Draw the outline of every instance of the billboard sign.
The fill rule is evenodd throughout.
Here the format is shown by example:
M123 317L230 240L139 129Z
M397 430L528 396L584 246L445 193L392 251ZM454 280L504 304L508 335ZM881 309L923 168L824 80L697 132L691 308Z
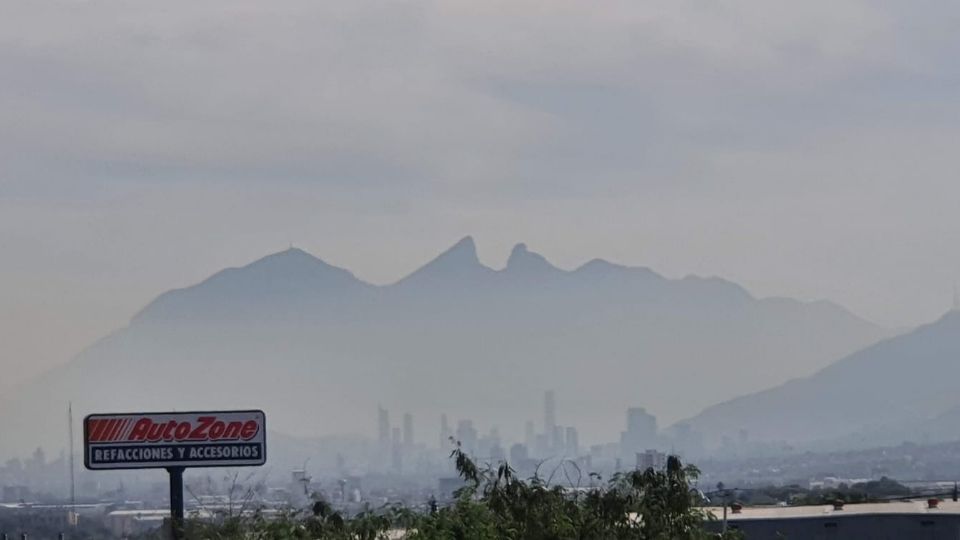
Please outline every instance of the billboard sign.
M84 418L84 463L87 468L94 470L162 468L260 466L266 462L266 434L265 413L259 409L238 411L183 412L94 414Z

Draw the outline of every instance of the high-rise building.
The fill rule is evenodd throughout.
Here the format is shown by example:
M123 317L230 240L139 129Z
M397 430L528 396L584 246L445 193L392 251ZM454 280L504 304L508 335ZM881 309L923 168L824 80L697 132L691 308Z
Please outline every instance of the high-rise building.
M535 442L532 450L535 457L542 458L550 457L550 438L545 434L538 434L535 438Z
M452 435L447 416L446 414L441 414L440 424L439 445L441 449L445 449L449 448L450 443L450 439Z
M544 399L544 428L543 433L552 438L552 434L556 425L556 421L555 398L553 389L545 392Z
M535 436L536 438L534 423L535 422L527 420L525 424L525 438L524 443L527 448L532 448L535 443Z
M506 460L506 455L504 450L499 441L500 440L496 440L489 446L488 454L490 461L496 463L500 463Z
M405 413L403 420L403 445L407 448L412 448L414 444L413 416L409 413Z
M640 407L628 408L627 415L627 430L631 432L645 433L650 434L655 434L657 429L657 425L655 416L648 414L644 408Z
M461 443L461 447L466 453L475 455L477 450L478 436L476 429L473 426L473 422L468 419L466 420L459 420L456 433L457 440Z
M549 444L550 444L550 450L554 453L563 453L565 449L564 432L564 428L558 425L554 425Z
M521 467L529 458L527 446L519 443L511 445L510 452L510 464L514 467Z
M397 426L392 429L392 445L391 447L392 463L393 472L398 473L402 473L402 449L401 430Z
M640 407L634 407L627 410L627 429L621 435L621 455L632 457L639 452L655 446L657 441L657 425L656 418L652 415L648 414L644 408Z
M570 426L566 427L565 438L565 452L568 457L575 457L579 456L579 447L578 432L575 427Z
M492 427L487 434L478 440L477 449L477 456L483 458L488 458L492 462L503 461L505 457L500 438L498 427Z
M390 428L389 415L388 411L381 406L378 406L378 440L381 447L385 447L389 445L390 439Z

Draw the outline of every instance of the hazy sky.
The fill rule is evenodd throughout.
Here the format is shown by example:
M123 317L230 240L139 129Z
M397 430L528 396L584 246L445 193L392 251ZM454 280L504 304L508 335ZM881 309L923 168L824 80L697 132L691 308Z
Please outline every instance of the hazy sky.
M934 319L949 306L952 283L960 274L960 62L960 3L945 1L760 0L377 2L358 0L161 2L0 0L0 369L0 390L59 362L121 324L156 294L286 247L291 242L376 284L394 281L467 233L476 236L482 260L498 268L518 240L568 269L596 256L652 268L673 278L691 273L726 276L758 294L834 300L871 320L895 327Z

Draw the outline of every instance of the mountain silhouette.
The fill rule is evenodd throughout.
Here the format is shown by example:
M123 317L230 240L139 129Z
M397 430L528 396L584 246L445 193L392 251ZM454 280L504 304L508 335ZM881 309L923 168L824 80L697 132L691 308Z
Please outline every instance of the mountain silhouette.
M481 263L477 255L476 246L472 237L467 236L426 264L398 282L394 287L407 288L438 288L482 286L492 279L495 272Z
M572 270L562 270L521 243L514 248L504 269L495 270L480 263L473 238L466 237L408 276L389 286L374 286L303 251L292 249L270 255L250 264L217 272L201 283L162 294L133 317L129 325L100 340L65 365L0 398L1 452L21 444L21 450L62 441L62 412L71 399L78 414L109 411L253 407L266 409L272 429L298 436L371 432L377 403L413 413L426 434L444 411L452 418L472 418L482 425L499 425L503 434L520 436L524 420L540 418L540 391L556 389L562 423L579 427L584 440L615 440L621 428L625 408L642 405L666 422L691 415L711 404L812 373L834 360L886 336L886 331L831 303L755 298L737 284L713 277L666 278L649 269L624 266L597 259Z
M512 249L505 268L502 272L512 275L535 280L541 280L559 276L566 273L554 266L543 256L537 253L531 252L524 243L518 243Z
M331 307L343 308L356 301L375 287L357 279L349 271L330 265L302 250L291 248L285 251L267 256L241 268L232 268L220 271L197 285L164 293L133 318L132 325L148 324L152 322L219 321L234 319L255 319L266 315L275 318L303 317L322 312L329 312Z
M844 446L856 446L897 443L907 440L956 439L960 426L960 395L956 391L956 381L960 376L960 312L951 311L935 322L902 335L887 339L843 358L808 377L795 379L770 389L737 398L711 407L685 423L714 441L735 437L739 430L746 430L751 440L793 443L816 441Z

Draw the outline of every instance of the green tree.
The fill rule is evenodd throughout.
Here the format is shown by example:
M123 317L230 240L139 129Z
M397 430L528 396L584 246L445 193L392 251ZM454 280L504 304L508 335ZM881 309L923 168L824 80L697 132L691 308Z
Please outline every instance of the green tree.
M513 469L506 462L495 466L478 466L458 445L450 455L467 486L458 491L452 504L425 514L401 507L389 507L345 518L324 501L317 501L309 511L267 518L259 514L230 518L216 524L192 521L188 523L187 538L210 539L285 540L289 539L370 540L401 537L411 540L620 540L689 540L738 538L736 531L723 535L708 532L703 525L712 517L699 506L702 501L692 485L700 472L694 467L683 465L677 457L670 457L664 470L640 470L615 475L600 487L582 489L572 482L569 486L551 485L538 474L527 480L517 478Z

